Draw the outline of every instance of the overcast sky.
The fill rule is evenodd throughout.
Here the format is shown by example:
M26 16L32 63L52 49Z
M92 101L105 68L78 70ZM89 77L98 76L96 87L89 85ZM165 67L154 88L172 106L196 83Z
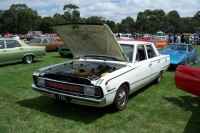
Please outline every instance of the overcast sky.
M179 13L180 17L193 17L199 10L200 12L200 0L191 0L193 1L187 0L0 0L0 10L8 10L12 4L25 4L30 8L37 11L40 16L44 17L51 16L51 17L56 13L62 14L66 11L63 10L64 5L71 4L73 4L79 7L80 16L86 18L90 17L91 16L99 16L103 17L107 20L112 20L116 22L117 23L121 22L122 19L124 19L129 16L136 20L138 12L143 12L148 9L152 10L159 9L163 9L167 15L170 11L175 10Z

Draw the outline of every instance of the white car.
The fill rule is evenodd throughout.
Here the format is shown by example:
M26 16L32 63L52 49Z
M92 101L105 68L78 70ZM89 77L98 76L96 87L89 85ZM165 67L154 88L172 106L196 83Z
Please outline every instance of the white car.
M156 36L156 40L167 40L169 38L166 36Z
M155 47L153 43L136 41L117 41L109 27L105 24L77 24L71 24L52 26L53 30L58 34L71 51L74 57L73 61L65 62L45 67L38 70L33 73L34 82L31 87L36 91L40 92L48 96L68 102L78 104L90 106L101 107L111 105L113 110L118 111L123 110L127 104L129 95L148 84L154 81L157 83L161 82L163 72L169 67L170 59L169 55L160 55Z

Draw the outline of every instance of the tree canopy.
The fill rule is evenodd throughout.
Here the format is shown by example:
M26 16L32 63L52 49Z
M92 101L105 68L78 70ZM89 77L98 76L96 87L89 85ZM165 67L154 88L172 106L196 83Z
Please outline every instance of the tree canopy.
M102 16L91 16L87 18L80 18L79 6L71 4L67 4L63 6L63 14L56 13L51 17L46 17L42 18L37 12L38 11L28 8L26 4L12 4L9 9L5 10L0 10L0 33L4 33L9 32L15 34L25 34L29 31L34 30L38 31L39 30L44 33L48 33L53 31L48 26L53 24L74 23L80 22L87 23L106 23L111 29L114 33L120 32L121 33L130 33L134 32L145 33L155 33L158 31L163 31L166 33L180 33L187 32L193 33L196 27L200 27L200 10L192 17L181 18L179 14L176 10L171 11L167 14L161 9L157 9L153 10L147 9L142 12L138 12L136 21L130 16L125 17L127 18L122 19L120 23L116 23L110 20L106 20L106 18Z

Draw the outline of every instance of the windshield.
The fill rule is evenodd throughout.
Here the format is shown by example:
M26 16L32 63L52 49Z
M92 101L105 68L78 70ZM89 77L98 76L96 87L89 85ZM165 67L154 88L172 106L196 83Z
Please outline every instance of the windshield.
M31 38L30 43L40 43L41 41L41 39L39 38L34 38L36 39L32 39Z
M187 49L187 45L175 44L168 44L165 48L165 50L179 50L186 51Z
M131 62L132 62L133 57L134 45L124 44L120 44L127 57L130 63Z

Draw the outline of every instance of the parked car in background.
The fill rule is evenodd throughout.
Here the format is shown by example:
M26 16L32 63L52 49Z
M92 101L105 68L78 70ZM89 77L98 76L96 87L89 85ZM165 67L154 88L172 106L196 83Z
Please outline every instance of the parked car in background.
M191 44L181 43L171 43L167 45L164 49L159 52L160 54L169 55L170 55L170 65L177 66L181 64L186 66L191 65L197 63L198 58L198 54L197 50L190 45Z
M65 45L63 46L59 46L57 52L61 55L59 56L65 57L71 55L72 55L72 53L69 48Z
M167 42L168 37L166 36L156 36L156 40L166 40Z
M26 35L20 34L18 35L21 40L26 39L28 37Z
M20 39L6 38L0 38L0 65L11 64L11 63L22 62L29 64L36 58L40 57L44 57L46 54L45 47L39 47L37 46L31 47L26 44L21 40Z
M30 46L44 46L46 47L46 51L48 52L57 51L59 46L63 46L64 45L63 41L58 41L54 38L48 37L41 37L43 38L39 38L31 39L28 44Z
M66 62L45 67L35 71L33 74L33 82L32 87L34 90L51 97L68 102L83 105L101 107L111 105L113 110L118 111L124 110L127 104L129 95L145 86L146 85L152 82L158 83L161 82L163 72L169 67L170 59L169 55L160 55L153 43L137 41L117 41L108 25L102 24L73 23L71 24L59 25L51 27L61 38L67 47L72 51L74 58L72 61Z
M143 34L142 37L142 39L148 39L146 40L150 39L151 39L151 38L150 34Z
M54 38L58 41L62 41L60 37L58 35L54 35L53 38Z
M132 34L121 34L121 36L119 37L124 38L134 38Z
M178 89L188 92L197 96L200 96L200 68L198 68L190 66L179 65L176 69L174 76L175 84Z
M26 38L28 41L29 41L36 38L40 38L44 36L41 35L31 35Z
M10 35L11 38L16 39L20 39L18 35Z

